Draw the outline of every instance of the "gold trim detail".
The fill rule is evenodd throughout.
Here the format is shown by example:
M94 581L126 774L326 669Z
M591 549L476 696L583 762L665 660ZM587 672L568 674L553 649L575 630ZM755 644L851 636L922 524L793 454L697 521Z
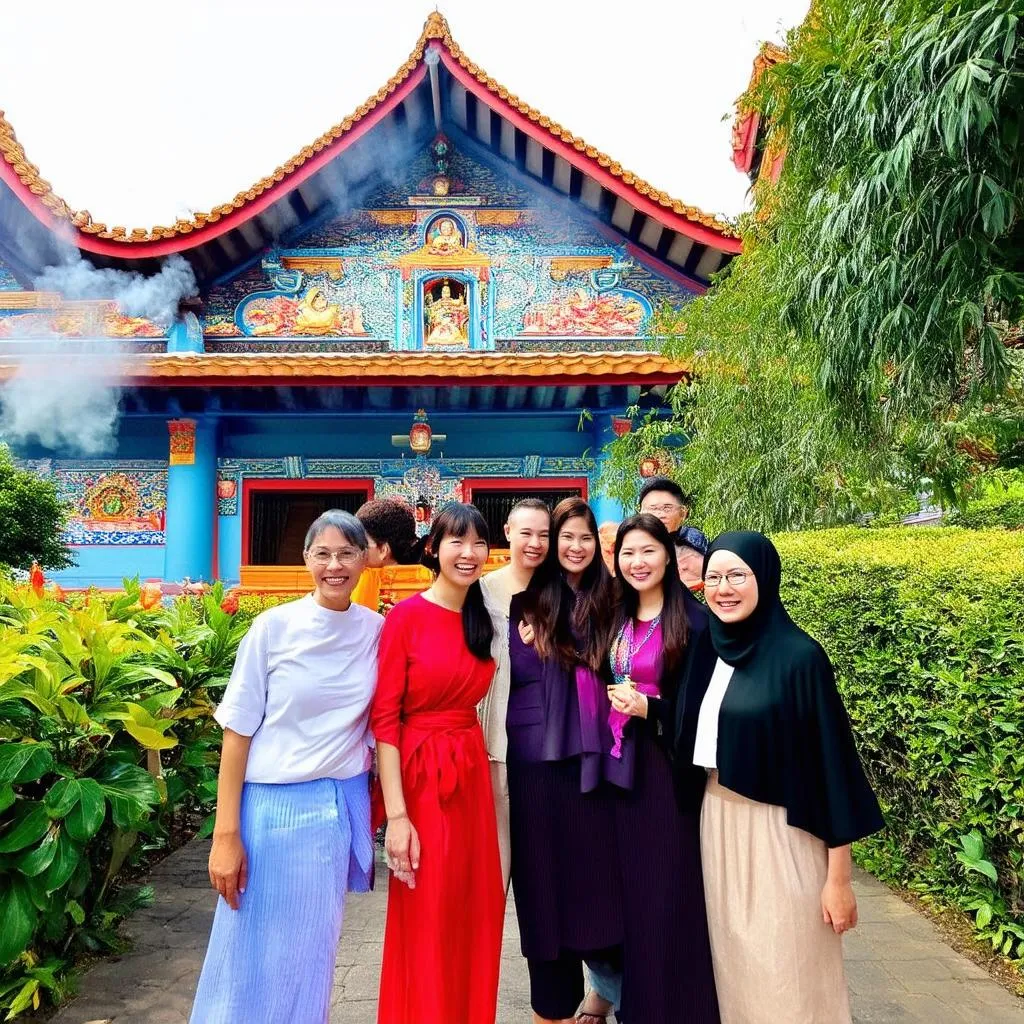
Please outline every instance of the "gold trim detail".
M169 239L188 234L241 209L293 173L314 156L339 139L404 83L423 60L426 48L435 41L444 46L458 63L489 91L561 141L571 146L649 200L694 223L699 224L728 238L740 237L733 225L692 205L688 205L656 188L521 100L470 60L453 39L446 19L435 10L429 16L412 53L385 85L342 120L250 188L239 193L228 203L215 207L209 212L195 214L191 220L179 219L171 226L158 225L149 229L107 225L94 220L87 210L75 211L53 191L51 184L40 176L39 168L29 161L10 124L0 109L0 155L22 182L52 214L86 234L127 244Z
M557 282L564 281L569 274L582 272L586 273L612 265L614 259L610 256L569 256L565 257L551 257L550 262L550 277Z
M478 226L491 226L510 227L515 226L528 219L528 211L518 210L497 210L478 210L475 215Z
M26 291L0 291L0 310L56 309L64 304L64 299L59 293Z
M366 212L376 223L383 226L412 226L416 223L417 211L411 210L371 210Z
M283 267L298 270L308 275L324 273L333 280L340 280L344 273L344 264L341 257L287 256L282 256L280 260Z

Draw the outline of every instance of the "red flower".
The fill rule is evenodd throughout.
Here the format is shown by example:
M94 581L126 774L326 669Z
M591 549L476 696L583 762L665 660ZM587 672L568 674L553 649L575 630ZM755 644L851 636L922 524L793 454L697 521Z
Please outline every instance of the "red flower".
M237 594L233 593L229 593L222 601L220 605L221 610L228 614L234 615L239 609L239 599Z
M43 596L45 584L45 577L41 568L37 562L33 561L29 576L29 580L31 588L36 597L40 598Z
M159 585L151 583L147 583L140 588L139 602L143 609L150 610L159 604L162 598L162 592Z

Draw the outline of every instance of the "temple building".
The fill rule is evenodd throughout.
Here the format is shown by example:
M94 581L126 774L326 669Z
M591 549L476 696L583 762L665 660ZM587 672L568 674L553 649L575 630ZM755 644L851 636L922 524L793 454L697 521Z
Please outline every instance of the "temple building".
M656 313L697 297L741 247L732 226L658 190L513 95L471 61L435 11L408 59L372 98L265 178L221 206L167 226L131 229L99 223L54 195L0 113L0 375L9 438L23 464L54 479L73 510L66 534L79 564L54 576L67 586L116 586L124 575L167 581L213 579L258 586L297 574L305 526L327 506L354 509L370 496L403 495L426 530L434 509L451 498L476 502L496 531L518 497L580 494L593 502L599 520L620 520L623 510L595 489L605 443L629 424L626 410L656 406L685 370L657 352ZM45 390L98 394L69 405L83 421L55 433ZM113 401L113 434L105 438L85 420Z

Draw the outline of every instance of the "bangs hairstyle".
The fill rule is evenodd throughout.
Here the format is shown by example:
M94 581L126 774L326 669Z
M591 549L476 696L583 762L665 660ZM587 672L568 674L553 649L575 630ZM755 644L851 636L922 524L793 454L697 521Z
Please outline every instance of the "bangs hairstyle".
M328 528L333 527L339 530L347 542L358 548L363 553L367 552L368 544L366 532L361 522L352 514L346 511L337 509L330 509L318 516L309 527L305 536L303 547L304 553L308 552Z
M682 583L679 578L674 539L660 520L651 514L641 513L627 519L618 526L614 549L614 560L618 598L616 602L617 613L612 634L616 635L626 621L636 618L639 605L639 592L624 578L619 563L620 554L626 534L636 530L646 533L664 550L667 560L662 586L664 603L661 615L663 650L660 685L663 696L671 696L678 684L679 674L682 668L689 636L689 626Z
M475 505L452 502L445 505L436 516L427 537L421 562L437 575L440 571L440 563L436 553L444 539L449 537L464 538L472 531L490 547L490 538L486 521ZM490 659L493 634L492 620L486 608L479 578L468 589L461 613L464 639L471 653L480 660Z
M581 662L597 672L602 666L608 651L611 631L613 586L601 552L596 519L588 504L580 497L569 497L558 503L552 513L550 545L547 558L534 574L523 601L524 615L534 630L536 650L542 658L556 657L564 668L573 668ZM583 572L575 597L565 578L565 573L558 560L558 537L567 522L575 518L583 518L595 539L595 555Z

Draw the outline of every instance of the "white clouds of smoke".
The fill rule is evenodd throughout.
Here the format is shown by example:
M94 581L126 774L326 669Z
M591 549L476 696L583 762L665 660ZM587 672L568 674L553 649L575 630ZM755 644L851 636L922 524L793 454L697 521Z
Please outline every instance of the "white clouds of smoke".
M118 350L106 354L78 353L70 357L61 351L61 341L36 343L45 350L19 362L15 375L0 390L0 437L15 446L36 443L50 450L77 455L95 455L113 452L120 391L118 384L122 362Z
M197 283L191 266L180 254L174 254L165 261L157 274L147 277L138 273L112 269L98 269L74 251L60 264L46 268L33 282L37 290L59 292L67 300L113 299L124 315L148 318L166 327L176 319L178 304L182 299L197 294Z
M84 351L77 341L54 336L48 339L14 337L9 343L19 348L15 372L0 390L0 437L15 446L37 443L50 450L83 456L113 453L124 365L128 354L126 348L111 340L98 340ZM59 292L66 300L113 300L124 315L145 317L168 327L176 318L180 301L197 293L197 284L190 264L178 254L167 259L157 274L147 277L135 272L95 268L74 251L59 264L45 269L33 282L38 290Z

